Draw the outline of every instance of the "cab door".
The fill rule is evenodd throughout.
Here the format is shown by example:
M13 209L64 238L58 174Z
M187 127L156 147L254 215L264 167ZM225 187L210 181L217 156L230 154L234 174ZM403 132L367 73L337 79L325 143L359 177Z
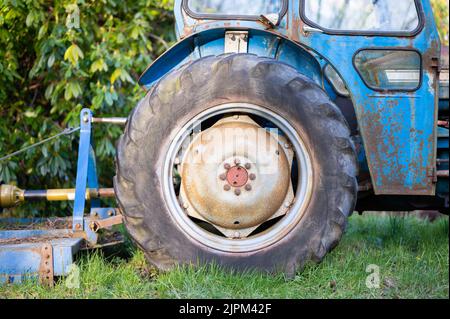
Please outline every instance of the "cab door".
M440 44L431 6L429 0L350 0L290 0L290 36L317 53L329 62L341 76L350 92L358 120L359 132L362 137L374 188L375 194L426 195L435 195L436 142L437 143L436 131L438 104L438 72Z

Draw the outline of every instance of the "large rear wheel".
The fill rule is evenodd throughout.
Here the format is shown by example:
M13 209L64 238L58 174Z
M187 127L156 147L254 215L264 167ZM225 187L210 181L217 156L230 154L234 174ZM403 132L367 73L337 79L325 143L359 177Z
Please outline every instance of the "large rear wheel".
M320 261L338 242L344 229L347 217L353 210L357 192L356 174L357 170L354 148L349 136L349 129L343 116L321 88L289 66L271 59L245 54L235 54L200 59L172 72L160 81L134 110L118 145L115 187L118 200L124 214L126 226L131 236L144 251L149 261L161 269L167 269L176 264L212 262L237 269L254 268L271 271L282 271L291 275L308 260Z

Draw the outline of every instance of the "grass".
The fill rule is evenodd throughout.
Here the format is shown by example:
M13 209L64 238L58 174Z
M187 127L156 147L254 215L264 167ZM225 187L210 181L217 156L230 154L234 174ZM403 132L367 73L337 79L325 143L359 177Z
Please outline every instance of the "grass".
M66 284L69 279L63 278L56 282L55 287L47 289L30 280L21 285L0 285L0 298L449 298L449 227L448 216L432 223L412 217L401 218L370 216L352 216L345 234L339 246L318 265L310 264L292 280L287 280L281 275L274 276L257 273L235 273L223 270L216 266L205 266L199 269L184 267L165 273L158 274L155 270L147 266L143 254L131 246L127 245L121 248L128 251L128 258L120 257L117 252L107 255L99 251L82 254L77 261L80 271L80 288L68 288ZM366 288L366 279L369 274L366 269L371 264L378 265L380 272L380 287L373 289Z

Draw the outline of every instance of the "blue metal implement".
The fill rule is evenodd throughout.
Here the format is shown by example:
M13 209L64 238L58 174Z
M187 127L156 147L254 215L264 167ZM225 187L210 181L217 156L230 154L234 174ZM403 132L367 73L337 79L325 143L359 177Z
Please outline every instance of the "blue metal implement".
M106 207L100 207L100 199L94 199L90 201L91 210L89 216L85 216L86 200L86 189L95 190L99 188L92 134L92 112L88 109L82 109L80 116L80 133L76 183L72 220L57 218L0 218L0 283L18 283L25 279L39 279L41 282L52 285L54 276L66 276L74 260L74 254L78 252L82 245L95 246L99 238L98 229L93 228L93 222L104 220L116 216L116 208ZM64 229L49 229L48 225L53 225L59 221L63 221ZM42 225L37 229L23 229L33 224ZM12 227L18 230L7 229Z

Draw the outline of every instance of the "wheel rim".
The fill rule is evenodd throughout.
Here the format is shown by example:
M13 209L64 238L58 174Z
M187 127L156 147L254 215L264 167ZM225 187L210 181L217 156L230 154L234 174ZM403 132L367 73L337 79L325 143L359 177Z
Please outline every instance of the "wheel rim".
M309 153L303 141L299 135L287 121L280 116L265 108L257 105L245 103L229 103L216 106L202 112L189 121L177 134L171 143L164 162L163 181L163 192L171 217L182 231L197 242L217 250L225 252L249 252L265 248L285 238L300 221L304 214L309 202L313 185L313 172ZM242 114L262 118L271 122L285 135L291 145L295 155L298 171L295 196L288 211L273 225L261 232L244 238L234 239L221 236L207 230L194 221L186 212L186 208L181 205L174 186L174 167L179 164L178 156L182 145L195 129L207 120L225 114ZM236 177L236 183L243 186L250 173L247 172ZM224 181L228 180L231 176L221 176ZM211 223L215 228L219 226Z

